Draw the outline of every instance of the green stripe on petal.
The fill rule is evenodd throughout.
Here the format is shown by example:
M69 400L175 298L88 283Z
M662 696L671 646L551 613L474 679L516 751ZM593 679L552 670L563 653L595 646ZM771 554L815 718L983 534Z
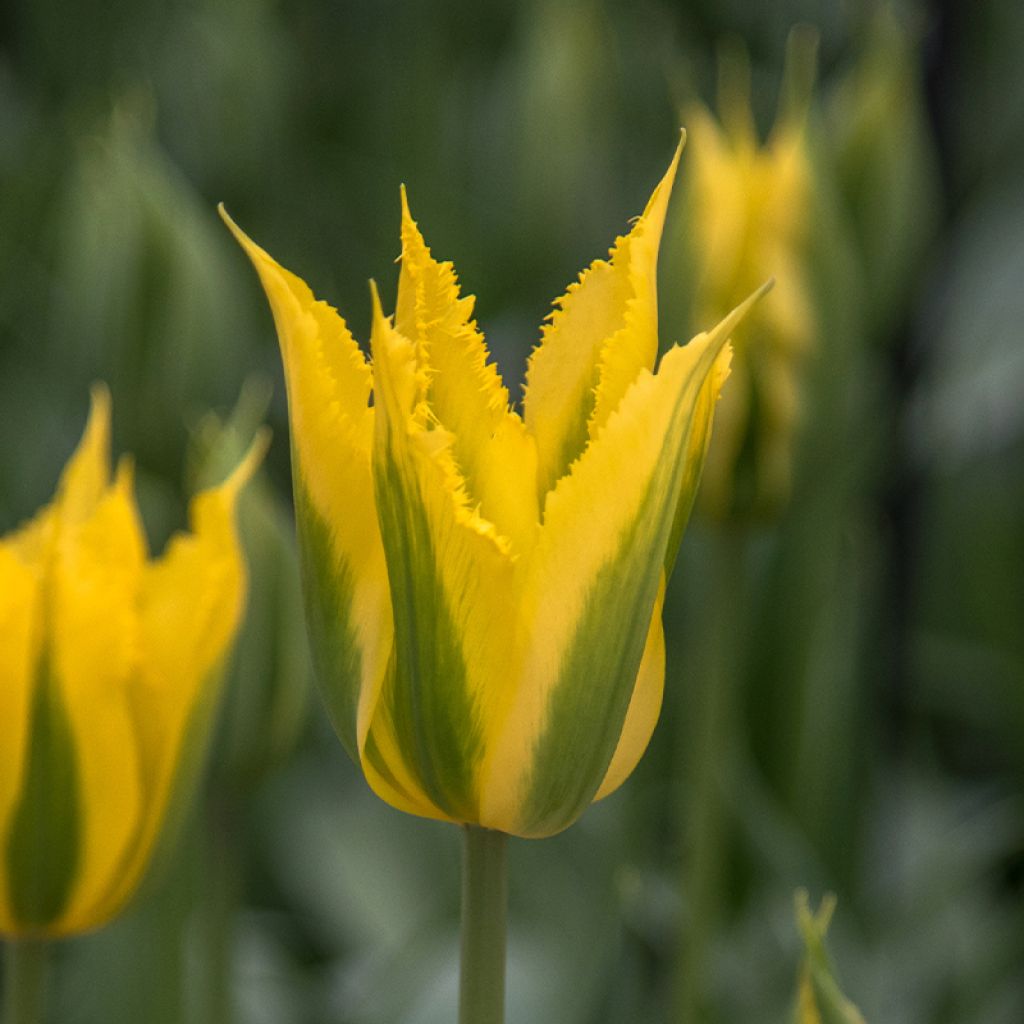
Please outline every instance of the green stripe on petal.
M549 698L544 729L536 745L526 798L520 812L519 827L527 835L547 835L567 827L589 806L606 774L619 741L643 653L661 572L660 552L667 534L666 498L678 477L676 465L661 465L638 509L634 527L621 539L618 556L605 564L591 585L573 640L562 661L558 681ZM665 451L667 464L672 452Z
M395 673L391 687L381 697L388 702L400 748L429 797L442 810L457 818L472 818L475 806L475 771L481 755L482 736L470 696L460 636L443 583L426 510L415 480L400 466L394 452L386 448L377 459L377 503L390 579L395 630Z
M503 712L508 694L493 681L509 661L514 620L503 608L511 586L513 565L507 543L470 503L452 451L452 434L435 423L419 385L427 373L417 362L418 348L383 317L375 292L371 346L374 354L376 433L373 467L377 508L391 588L395 642L394 672L380 696L405 767L430 802L445 816L474 822L478 812L478 770L484 754L484 725Z
M312 504L297 468L294 483L296 526L306 622L315 675L331 721L346 751L356 764L360 762L357 732L358 710L363 678L363 657L354 620L355 583L353 573L347 562L337 557L330 539L331 529Z
M70 720L58 698L56 685L45 654L33 698L30 737L20 798L13 811L6 851L6 866L10 907L13 916L24 930L43 929L57 919L71 898L81 859L81 823L76 755Z
M710 442L715 409L722 387L730 372L732 349L727 347L717 358L701 389L691 423L687 440L688 454L678 501L665 557L666 580L671 577L682 538L696 499Z
M371 369L343 319L331 307L316 299L306 283L282 267L234 225L222 210L222 215L256 268L274 314L287 381L294 486L302 557L305 595L318 676L343 743L356 758L372 718L391 648L389 601L384 555L375 514L370 462L374 428L374 409L370 407Z
M626 780L635 768L647 747L659 718L663 696L665 677L665 644L662 620L665 586L663 577L652 616L644 651L617 746L604 778L594 798L598 801L613 792Z
M372 723L363 747L362 766L368 782L377 795L400 810L429 818L454 821L431 801L419 783L398 741L393 718L394 695L395 659L393 656L389 664L383 688L384 698L377 702Z
M656 377L644 370L588 449L548 497L544 526L521 586L530 644L511 713L501 735L493 744L484 779L482 824L527 836L543 836L566 828L594 798L608 770L621 735L649 631L681 488L689 467L691 427L707 377L748 303L711 332L667 353Z

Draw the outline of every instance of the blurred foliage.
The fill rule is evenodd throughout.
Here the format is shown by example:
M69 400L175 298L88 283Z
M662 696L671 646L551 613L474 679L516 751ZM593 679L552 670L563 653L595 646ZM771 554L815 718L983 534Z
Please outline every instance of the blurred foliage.
M800 890L796 899L796 916L806 951L799 973L794 1018L794 1024L864 1024L863 1018L854 1006L842 994L834 976L833 968L825 947L825 936L835 908L835 897L824 897L817 912L811 911L806 891Z
M217 200L367 336L369 276L394 290L399 182L405 181L434 252L456 262L499 363L514 386L550 301L638 210L674 145L683 106L712 100L721 40L738 38L749 53L754 124L763 140L773 120L791 26L806 22L820 34L818 78L806 128L814 166L813 229L805 257L819 334L806 368L790 500L783 513L732 538L700 522L688 534L667 607L669 670L664 719L635 777L561 837L512 846L509 1020L607 1024L677 1019L678 964L695 964L700 1022L790 1020L799 947L790 912L795 887L840 896L829 939L847 994L870 1022L1015 1024L1024 1018L1024 353L1024 74L1019 70L1024 8L1010 0L928 5L736 0L359 2L10 0L0 10L0 528L8 529L43 502L83 423L89 382L106 378L115 393L117 449L136 451L148 532L159 541L183 521L186 476L203 477L214 409L223 421L252 373L272 381L273 452L244 515L255 583L207 793L174 864L150 881L147 898L111 929L60 947L54 1018L62 1021L435 1023L452 1019L456 988L458 835L392 812L368 793L316 709L307 717L308 671L296 606L284 392L272 329L252 275L214 215ZM680 234L666 241L660 284L665 341L690 335L694 260ZM713 897L706 901L684 864L707 835ZM249 395L230 429L250 433L258 402ZM719 678L715 733L697 728Z

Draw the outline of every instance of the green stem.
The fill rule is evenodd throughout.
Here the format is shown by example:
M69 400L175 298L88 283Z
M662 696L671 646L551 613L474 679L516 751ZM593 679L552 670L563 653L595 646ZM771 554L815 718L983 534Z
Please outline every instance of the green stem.
M507 837L504 833L467 825L464 830L463 859L461 965L459 1023L464 1024L502 1024L504 1015L507 885Z
M43 1024L45 989L48 958L48 945L43 941L22 940L8 942L6 949L6 967L4 981L4 997L3 1024Z

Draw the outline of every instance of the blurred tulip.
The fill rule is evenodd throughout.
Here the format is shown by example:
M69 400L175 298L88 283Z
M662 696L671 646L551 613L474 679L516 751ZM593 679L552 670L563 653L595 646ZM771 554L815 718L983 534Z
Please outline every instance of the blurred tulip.
M245 619L238 637L231 673L225 685L225 704L215 772L232 776L237 781L253 780L276 765L294 749L308 719L311 669L305 632L294 530L287 504L260 473L245 490L238 501L238 530L251 578ZM270 385L249 380L228 421L211 412L204 416L192 433L188 461L188 488L195 492L222 478L238 462L265 417L270 397Z
M385 318L374 288L370 365L339 315L229 222L259 273L275 316L288 383L295 497L306 602L316 668L336 729L378 795L401 810L532 838L558 833L629 776L645 749L660 710L665 675L661 607L665 583L700 474L715 399L728 371L727 339L754 301L753 296L709 333L669 350L653 374L658 344L655 269L665 214L680 152L635 225L560 298L529 361L523 417L514 411L450 264L434 261L403 199L402 262L395 319Z
M63 473L55 500L24 527L0 539L0 919L0 933L17 938L50 938L83 932L102 925L120 911L138 887L162 832L180 813L196 778L219 687L218 682L243 609L246 578L233 520L237 496L262 457L263 439L257 441L223 484L197 495L191 506L192 533L176 537L162 557L150 562L134 496L132 463L123 458L111 483L109 460L110 400L105 388L95 388L86 433Z
M815 313L811 299L805 251L810 224L812 172L806 137L806 115L813 72L815 40L812 34L794 33L788 58L787 81L778 117L766 143L760 144L750 107L749 67L744 53L722 61L719 103L721 123L700 105L689 112L693 153L689 179L689 241L698 259L693 308L694 322L701 323L720 317L755 286L772 275L777 285L771 299L760 306L735 335L734 380L719 408L715 442L709 452L701 501L714 517L772 514L787 502L792 484L794 436L800 413L802 366L816 339Z

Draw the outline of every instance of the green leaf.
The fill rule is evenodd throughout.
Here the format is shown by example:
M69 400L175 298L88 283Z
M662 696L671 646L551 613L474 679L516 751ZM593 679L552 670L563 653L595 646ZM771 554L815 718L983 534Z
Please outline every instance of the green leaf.
M825 937L836 903L835 897L830 894L824 897L816 913L811 911L807 892L801 889L795 896L797 922L805 947L805 956L798 973L796 1004L793 1017L794 1024L865 1024L864 1018L853 1004L842 993L835 978L832 964L825 947Z

